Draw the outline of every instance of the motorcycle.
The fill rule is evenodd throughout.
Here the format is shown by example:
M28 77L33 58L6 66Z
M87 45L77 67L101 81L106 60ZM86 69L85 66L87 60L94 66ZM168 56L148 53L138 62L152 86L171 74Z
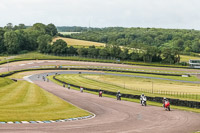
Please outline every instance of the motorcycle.
M164 104L164 106L165 110L171 111L170 110L170 102L169 101L165 101Z
M80 91L82 94L83 92L83 88L81 86Z
M144 106L148 105L146 104L147 98L145 97L143 97L141 101L141 105Z
M121 94L120 93L115 96L117 96L117 100L121 100Z
M102 97L102 91L99 91L99 97Z

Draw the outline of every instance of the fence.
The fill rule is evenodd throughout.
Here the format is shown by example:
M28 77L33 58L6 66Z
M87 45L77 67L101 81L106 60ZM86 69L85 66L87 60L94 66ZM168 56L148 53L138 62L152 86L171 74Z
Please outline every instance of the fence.
M189 101L176 99L168 98L171 104L172 105L181 106L193 108L197 108L200 109L200 102L194 101ZM159 102L157 103L162 103L162 99L164 98L160 97L151 97L147 96L148 101ZM135 99L139 99L140 97L140 95L126 94L122 94L122 97L127 98ZM105 90L103 90L104 95L105 94L112 95L116 96L117 92L113 92ZM63 84L67 84L69 83L60 80L55 77L57 76L54 76L53 79ZM84 90L93 91L93 92L97 92L100 90L89 88L84 88ZM72 84L69 84L73 87L75 87L79 88L80 86Z
M153 88L153 84L151 89L137 88L131 88L133 87L129 88L125 87L125 83L120 85L118 83L118 85L108 82L104 81L101 83L104 83L109 84L114 86L118 86L122 88L131 90L136 91L140 93L156 94L159 95L174 97L179 98L196 100L200 100L200 95L198 94L183 92L174 91L158 90L156 89L155 91ZM100 82L100 81L93 79L81 76L84 78L95 81Z

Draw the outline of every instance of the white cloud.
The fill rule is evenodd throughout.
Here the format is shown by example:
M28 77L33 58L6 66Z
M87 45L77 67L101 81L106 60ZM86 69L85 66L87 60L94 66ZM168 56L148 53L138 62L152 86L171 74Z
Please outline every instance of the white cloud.
M53 23L57 25L72 25L89 26L89 21L92 26L100 27L111 26L140 27L154 27L173 28L177 28L200 29L200 17L199 10L200 0L56 0L1 0L0 7L0 16L1 20L0 22L0 26L5 26L8 22L12 22L13 24L24 23L29 25L38 22L49 23Z

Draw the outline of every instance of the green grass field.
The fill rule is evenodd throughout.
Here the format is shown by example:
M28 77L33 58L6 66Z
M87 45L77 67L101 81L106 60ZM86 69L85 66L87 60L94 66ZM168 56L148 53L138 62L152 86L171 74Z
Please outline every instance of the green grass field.
M151 74L147 74L143 73L145 74L141 73L130 73L126 72L128 73L124 72L108 72L106 73L111 73L124 74L133 75L140 76L151 77L162 78L175 80L190 81L200 81L200 79L196 76L192 75L189 77L175 76L161 75ZM169 81L161 81L164 82L171 82ZM161 71L160 74L162 74Z
M50 93L33 84L23 81L14 82L9 79L2 79L1 77L0 82L0 121L31 121L54 120L70 118L84 116L91 114L70 104Z
M123 93L141 95L139 94L144 93L148 96L155 96L173 98L177 98L185 100L200 100L200 87L198 84L184 83L170 81L147 79L140 78L126 77L119 76L103 75L92 75L84 74L80 76L78 74L74 74L70 75L71 74L67 74L65 75L61 75L57 76L57 78L68 83L76 85L99 90L100 89L116 92L119 90ZM152 89L153 88L153 92L152 94ZM153 87L152 87L152 83L153 83Z
M181 56L180 61L181 62L189 62L190 59L199 60L200 60L200 57L196 57L192 56L181 55L180 58Z

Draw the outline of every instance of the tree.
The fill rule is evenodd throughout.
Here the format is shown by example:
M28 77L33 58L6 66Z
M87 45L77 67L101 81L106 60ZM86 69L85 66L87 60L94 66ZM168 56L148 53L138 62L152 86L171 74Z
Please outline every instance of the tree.
M20 40L18 34L14 31L7 31L6 33L5 31L4 38L4 42L6 49L9 54L16 54L21 50L20 47Z
M126 48L122 51L121 51L120 55L120 59L125 60L129 59L129 49Z
M109 48L109 52L112 58L113 57L120 58L120 56L119 56L121 52L121 48L118 46L113 45Z
M192 51L195 52L200 52L200 39L199 41L195 41L192 45Z
M13 24L11 23L9 23L3 28L7 31L9 31L13 29Z
M67 51L67 44L64 40L60 39L58 41L57 39L54 43L53 41L52 49L51 49L54 54L65 54Z
M180 40L175 41L174 46L181 51L185 48L183 47L184 45L184 41L182 39L178 39Z
M38 37L41 35L40 31L34 30L30 28L25 30L25 34L28 36L26 37L28 42L28 47L30 50L34 50L38 49L38 44L39 46L37 39L38 41Z
M162 51L163 58L163 62L173 64L181 62L180 61L180 59L179 50L175 48L166 47L168 48L163 48Z
M131 58L130 56L131 60L136 61L142 61L143 59L140 53L139 53L135 51L134 51L130 54Z
M88 49L88 55L91 56L95 57L99 55L99 49L96 49L95 46L90 46Z
M26 29L26 26L24 24L20 24L17 26L16 24L13 29L15 30L19 30Z
M45 25L41 23L37 23L33 25L32 28L33 30L37 30L38 31L42 34L44 34L42 35L46 34L46 25Z
M4 40L4 36L5 30L2 28L0 28L0 53L4 52L5 51Z
M39 43L38 50L42 53L48 53L50 51L49 47L50 49L50 44L52 40L52 37L49 35L42 35L37 38L38 45Z
M109 56L109 52L107 47L104 48L99 50L99 55L103 57L105 57Z
M87 48L78 48L77 52L79 56L86 56L88 52Z
M57 35L58 31L57 33L57 29L55 25L53 24L48 24L46 27L46 33L52 36L53 36Z
M68 49L67 47L67 54L73 55L77 55L77 49L72 46L71 45Z

